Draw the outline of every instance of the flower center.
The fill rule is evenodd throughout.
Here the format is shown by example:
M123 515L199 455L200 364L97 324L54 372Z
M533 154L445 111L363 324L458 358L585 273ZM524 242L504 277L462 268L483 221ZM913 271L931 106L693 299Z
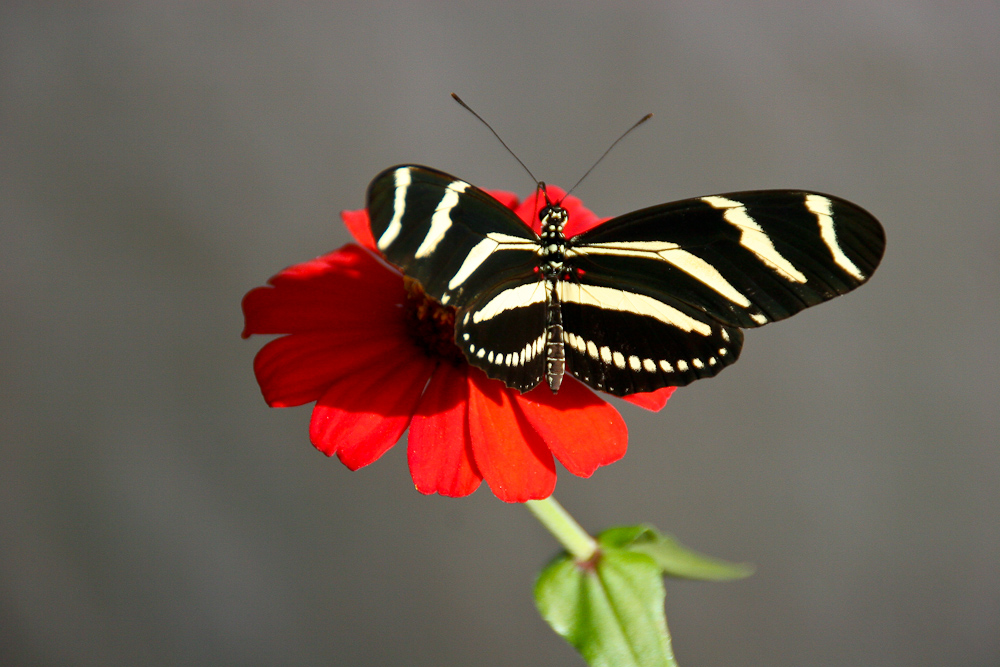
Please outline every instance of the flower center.
M442 305L428 296L417 281L404 276L404 284L407 294L405 308L411 336L419 347L432 358L448 361L457 366L465 362L464 356L454 341L455 331L455 308Z

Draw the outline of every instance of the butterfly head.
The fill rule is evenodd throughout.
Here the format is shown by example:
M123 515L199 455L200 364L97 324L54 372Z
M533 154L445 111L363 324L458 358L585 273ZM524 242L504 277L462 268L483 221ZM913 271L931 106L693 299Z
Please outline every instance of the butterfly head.
M568 212L561 205L561 201L553 202L549 196L544 182L539 181L537 184L537 191L541 193L545 201L545 205L539 209L538 218L541 224L541 238L550 240L563 238L563 232L568 216Z
M548 204L539 210L539 219L543 226L543 228L550 225L558 227L560 230L564 227L565 223L568 218L568 214L566 210L558 204Z

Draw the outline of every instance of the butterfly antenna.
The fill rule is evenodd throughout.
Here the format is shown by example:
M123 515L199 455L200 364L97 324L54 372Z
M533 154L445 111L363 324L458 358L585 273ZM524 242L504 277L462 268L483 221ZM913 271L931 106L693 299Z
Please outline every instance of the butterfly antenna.
M610 146L600 157L566 193L564 197L567 196L580 185L583 181L611 151L613 148L629 134L638 127L653 117L653 113L648 113L626 131L616 140Z
M514 158L530 176L537 186L541 185L537 178L536 178L524 163L503 140L487 121L486 121L467 104L455 93L451 93L451 97L459 104L474 116L488 128L502 145Z

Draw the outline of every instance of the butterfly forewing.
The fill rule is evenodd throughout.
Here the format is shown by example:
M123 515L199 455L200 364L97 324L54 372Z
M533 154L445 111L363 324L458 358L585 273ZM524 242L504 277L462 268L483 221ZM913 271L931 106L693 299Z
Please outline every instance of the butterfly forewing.
M645 294L682 300L710 317L731 326L754 327L785 318L804 309L854 289L869 278L884 252L884 232L874 217L853 204L831 196L797 191L757 191L719 195L682 201L644 209L611 220L570 240L575 267L583 270L585 279L611 282L628 281Z
M386 170L373 180L368 190L368 208L373 235L380 251L405 274L419 281L427 294L443 303L459 307L494 285L533 269L536 259L538 236L509 209L487 193L447 174L424 167L400 166Z

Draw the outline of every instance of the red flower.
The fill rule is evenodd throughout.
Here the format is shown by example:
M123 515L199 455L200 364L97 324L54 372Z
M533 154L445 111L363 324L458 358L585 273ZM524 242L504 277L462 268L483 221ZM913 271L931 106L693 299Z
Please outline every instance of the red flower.
M522 395L467 364L453 341L453 312L429 300L416 285L377 257L366 211L343 212L343 220L362 248L352 244L313 260L287 268L244 297L245 337L255 334L286 334L267 343L255 357L254 370L266 402L273 407L296 406L315 401L310 427L311 442L328 456L335 454L352 471L373 462L395 444L409 426L408 462L415 485L420 493L462 496L472 493L483 479L501 500L513 502L544 498L552 493L556 479L555 458L574 475L588 478L598 467L619 460L626 451L627 429L617 411L585 386L567 375L557 395L544 384ZM600 221L573 196L561 204L570 211L567 237L580 233ZM512 193L490 193L538 230L537 210L545 202L536 196L521 204ZM660 410L674 388L625 398L650 409ZM549 195L558 200L564 193L550 186Z

